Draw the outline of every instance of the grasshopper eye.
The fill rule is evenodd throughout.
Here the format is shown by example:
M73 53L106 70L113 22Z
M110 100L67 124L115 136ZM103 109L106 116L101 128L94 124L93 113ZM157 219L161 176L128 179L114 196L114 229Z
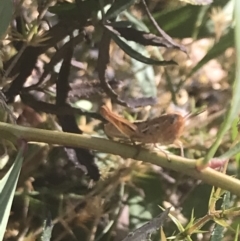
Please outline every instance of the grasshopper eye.
M169 119L170 124L172 125L179 121L180 121L181 117L180 119L181 115L174 114L172 115L171 116Z
M170 124L174 124L177 120L178 122L179 116L179 115L174 114L170 116L169 115L169 120Z

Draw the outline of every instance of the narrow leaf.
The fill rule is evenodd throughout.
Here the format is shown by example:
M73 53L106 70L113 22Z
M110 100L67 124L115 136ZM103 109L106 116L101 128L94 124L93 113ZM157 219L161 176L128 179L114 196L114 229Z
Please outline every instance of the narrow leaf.
M234 156L239 153L240 153L240 143L237 144L222 155L216 158L219 159L223 160L228 159Z
M232 28L227 34L222 37L221 38L208 52L197 64L192 70L188 76L189 77L197 71L204 65L211 60L214 59L220 55L223 54L226 49L233 46L234 44L234 32Z
M216 218L215 216L214 220L217 224L223 227L227 227L230 225L226 222L227 221L222 218Z
M239 231L239 226L238 224L236 231L234 241L238 241Z
M0 39L4 36L5 32L6 32L12 17L13 11L13 4L12 0L0 0Z
M173 61L161 61L152 59L144 56L140 53L131 48L126 42L119 38L119 36L118 36L107 27L106 28L109 32L112 38L119 47L126 53L131 57L143 63L153 65L159 65L163 66L168 65L172 65L177 64Z
M0 182L0 240L3 240L3 238L7 224L9 217L10 211L12 204L13 199L20 171L22 166L23 158L23 148L20 148L20 149L14 163L10 169Z
M111 31L116 35L120 37L122 37L129 41L133 41L142 45L146 46L150 45L151 46L156 46L161 47L178 49L186 53L187 52L185 46L175 43L171 38L171 41L170 41L164 37L159 37L154 34L143 31L138 30L132 27L123 27L107 24L109 25L105 25L106 28Z
M118 14L125 10L132 5L133 5L136 0L116 0L112 5L108 11L107 12L105 16L106 19L114 18L114 17L118 16Z
M233 91L232 97L231 104L226 117L218 132L217 137L215 141L209 150L204 160L201 164L202 165L206 165L210 159L214 156L218 148L221 143L222 139L225 134L229 129L231 127L232 123L238 114L239 113L240 97L239 92L240 94L240 62L239 58L240 54L240 30L239 32L240 24L240 17L239 13L240 9L240 3L239 1L235 1L235 23L236 21L235 30L235 34L236 56L236 72L235 79L234 83L232 87Z
M168 215L170 219L174 222L180 232L183 232L185 230L181 223L179 221L176 217L169 213L169 215ZM160 206L159 207L163 210L165 209Z

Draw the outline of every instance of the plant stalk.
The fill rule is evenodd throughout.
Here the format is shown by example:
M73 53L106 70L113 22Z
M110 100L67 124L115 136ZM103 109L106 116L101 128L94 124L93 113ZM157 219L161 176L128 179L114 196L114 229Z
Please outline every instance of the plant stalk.
M227 190L240 197L240 180L217 171L208 167L201 171L197 170L196 165L197 160L184 158L176 155L169 155L170 161L167 158L163 152L155 152L142 148L136 158L137 150L135 146L120 143L102 138L85 135L80 135L76 134L53 131L21 126L0 122L0 133L1 137L10 141L16 144L22 139L28 142L42 142L44 143L61 145L71 147L78 147L95 150L100 152L123 156L123 158L131 158L150 163L179 172L197 179L199 179L211 185Z

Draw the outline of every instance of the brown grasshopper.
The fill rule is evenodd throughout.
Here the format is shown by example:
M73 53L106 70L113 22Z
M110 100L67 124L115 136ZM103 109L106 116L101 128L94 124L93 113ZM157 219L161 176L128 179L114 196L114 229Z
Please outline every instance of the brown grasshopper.
M184 128L185 122L186 117L176 113L170 114L165 114L153 119L145 121L132 123L114 113L109 109L105 106L102 106L100 110L101 115L110 122L104 125L105 134L110 138L117 138L123 140L127 139L132 141L133 143L138 142L144 144L154 144L155 148L158 143L162 145L166 145L175 144L179 146L181 150L181 155L184 156L182 143L179 140ZM168 158L167 154L164 152Z

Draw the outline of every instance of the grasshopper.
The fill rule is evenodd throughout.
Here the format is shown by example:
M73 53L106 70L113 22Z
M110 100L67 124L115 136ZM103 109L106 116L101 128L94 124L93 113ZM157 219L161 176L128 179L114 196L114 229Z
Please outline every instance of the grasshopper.
M170 114L165 114L150 120L132 123L114 113L109 109L105 106L102 106L100 110L101 115L110 122L104 125L104 130L105 134L110 138L117 138L124 141L130 140L134 143L153 144L156 148L158 143L162 145L166 145L175 144L179 146L181 150L181 155L184 156L182 143L179 139L183 131L186 117L176 113ZM168 157L166 153L164 152L166 155Z

